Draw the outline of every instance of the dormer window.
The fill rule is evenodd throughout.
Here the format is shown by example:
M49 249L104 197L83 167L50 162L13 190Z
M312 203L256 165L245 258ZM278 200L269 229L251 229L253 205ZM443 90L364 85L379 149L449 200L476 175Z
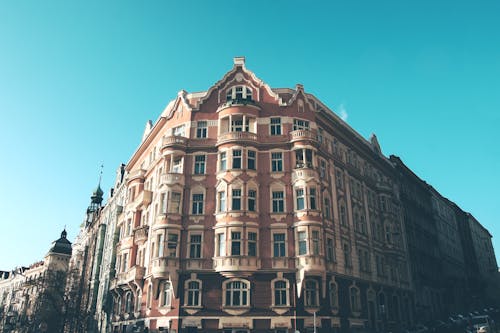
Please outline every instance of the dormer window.
M249 88L245 86L234 86L227 90L226 95L226 101L228 102L233 101L237 102L242 101L251 101L252 99L252 90Z

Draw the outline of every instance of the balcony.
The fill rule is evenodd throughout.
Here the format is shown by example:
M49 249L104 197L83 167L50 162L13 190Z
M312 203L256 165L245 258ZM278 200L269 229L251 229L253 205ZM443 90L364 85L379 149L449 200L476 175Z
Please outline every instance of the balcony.
M134 266L127 271L118 273L117 277L116 278L116 284L118 285L122 285L127 284L134 281L139 281L143 279L145 274L145 268L143 267L138 266Z
M257 133L239 131L235 131L233 132L227 132L222 134L218 136L217 142L217 146L218 145L225 143L231 143L235 142L239 143L250 142L257 142Z
M137 227L134 231L134 243L137 244L142 244L147 240L148 236L149 226L147 225Z
M172 276L176 274L179 267L179 259L175 257L158 257L153 259L151 263L152 267L151 271L153 278L168 279Z
M311 169L294 169L292 172L292 183L294 183L299 180L307 181L311 179L318 179L318 174L315 170Z
M296 258L296 266L297 268L301 268L306 272L316 273L320 273L324 272L326 268L325 265L324 260L322 257L315 255L317 256L301 256Z
M311 130L305 129L300 129L302 130L297 130L290 132L290 142L307 141L311 141L315 143L317 143L317 138L315 134Z
M185 181L184 175L180 173L165 173L161 175L161 180L160 178L161 185L171 185L178 184L182 186L184 185Z
M152 191L144 190L142 192L137 195L133 202L133 205L136 209L142 206L145 207L149 206L152 200Z
M162 140L162 149L169 148L176 148L185 149L187 146L188 142L188 138L181 136L164 136Z
M261 262L258 257L236 256L228 256L224 257L213 257L213 268L218 272L227 277L248 277L254 272L261 268Z
M142 169L137 169L135 170L131 170L129 173L128 178L128 182L130 183L134 180L138 179L143 181L146 173L146 170Z

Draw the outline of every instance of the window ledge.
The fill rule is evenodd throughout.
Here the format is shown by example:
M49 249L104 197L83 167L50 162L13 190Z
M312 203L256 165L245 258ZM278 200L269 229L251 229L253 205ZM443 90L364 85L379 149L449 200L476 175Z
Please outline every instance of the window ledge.
M192 315L200 311L203 307L201 306L194 306L184 305L184 309L188 314Z
M285 313L290 310L291 306L287 305L272 305L271 307L272 311L273 311L278 314L281 315Z
M250 310L250 306L224 306L223 305L222 310L232 315L240 315L245 313L249 311Z

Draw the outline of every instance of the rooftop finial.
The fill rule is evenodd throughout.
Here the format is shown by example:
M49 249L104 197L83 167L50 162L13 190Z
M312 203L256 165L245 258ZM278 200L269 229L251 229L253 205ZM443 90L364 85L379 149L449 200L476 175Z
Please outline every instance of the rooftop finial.
M245 64L245 57L243 56L239 56L241 57L234 57L233 62L234 60L234 65L237 66L244 66Z
M98 186L100 186L102 178L103 170L103 166L104 168L103 164L101 164L100 169L99 177Z

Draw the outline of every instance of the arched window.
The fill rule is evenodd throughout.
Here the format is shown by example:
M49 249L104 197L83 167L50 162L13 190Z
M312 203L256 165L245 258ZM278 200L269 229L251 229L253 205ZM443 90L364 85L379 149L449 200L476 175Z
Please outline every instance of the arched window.
M171 306L172 290L171 283L168 281L163 281L160 286L160 306L165 307Z
M136 300L134 306L134 311L140 311L141 307L141 305L142 293L140 289L137 291L137 295Z
M243 280L232 280L234 281L229 281L224 284L225 294L225 303L224 301L225 306L236 307L249 306L249 283Z
M288 290L287 281L285 280L277 280L273 282L274 296L274 300L273 304L276 306L288 306Z
M230 88L229 88L226 93L226 98L227 102L233 101L237 103L239 102L246 101L251 101L252 99L252 90L249 88L245 86L234 86Z
M128 313L133 312L134 310L133 295L131 291L128 291L125 296L125 312Z
M331 281L329 284L329 291L330 305L332 309L338 309L338 293L337 286L335 282Z
M185 306L192 306L194 307L201 306L201 283L197 280L187 280L186 283Z
M317 307L319 304L319 297L318 286L317 281L308 279L310 280L306 280L305 287L305 304L303 304L307 307Z
M350 299L351 311L354 312L359 312L361 311L360 296L359 290L357 287L353 286L349 288L350 294Z

